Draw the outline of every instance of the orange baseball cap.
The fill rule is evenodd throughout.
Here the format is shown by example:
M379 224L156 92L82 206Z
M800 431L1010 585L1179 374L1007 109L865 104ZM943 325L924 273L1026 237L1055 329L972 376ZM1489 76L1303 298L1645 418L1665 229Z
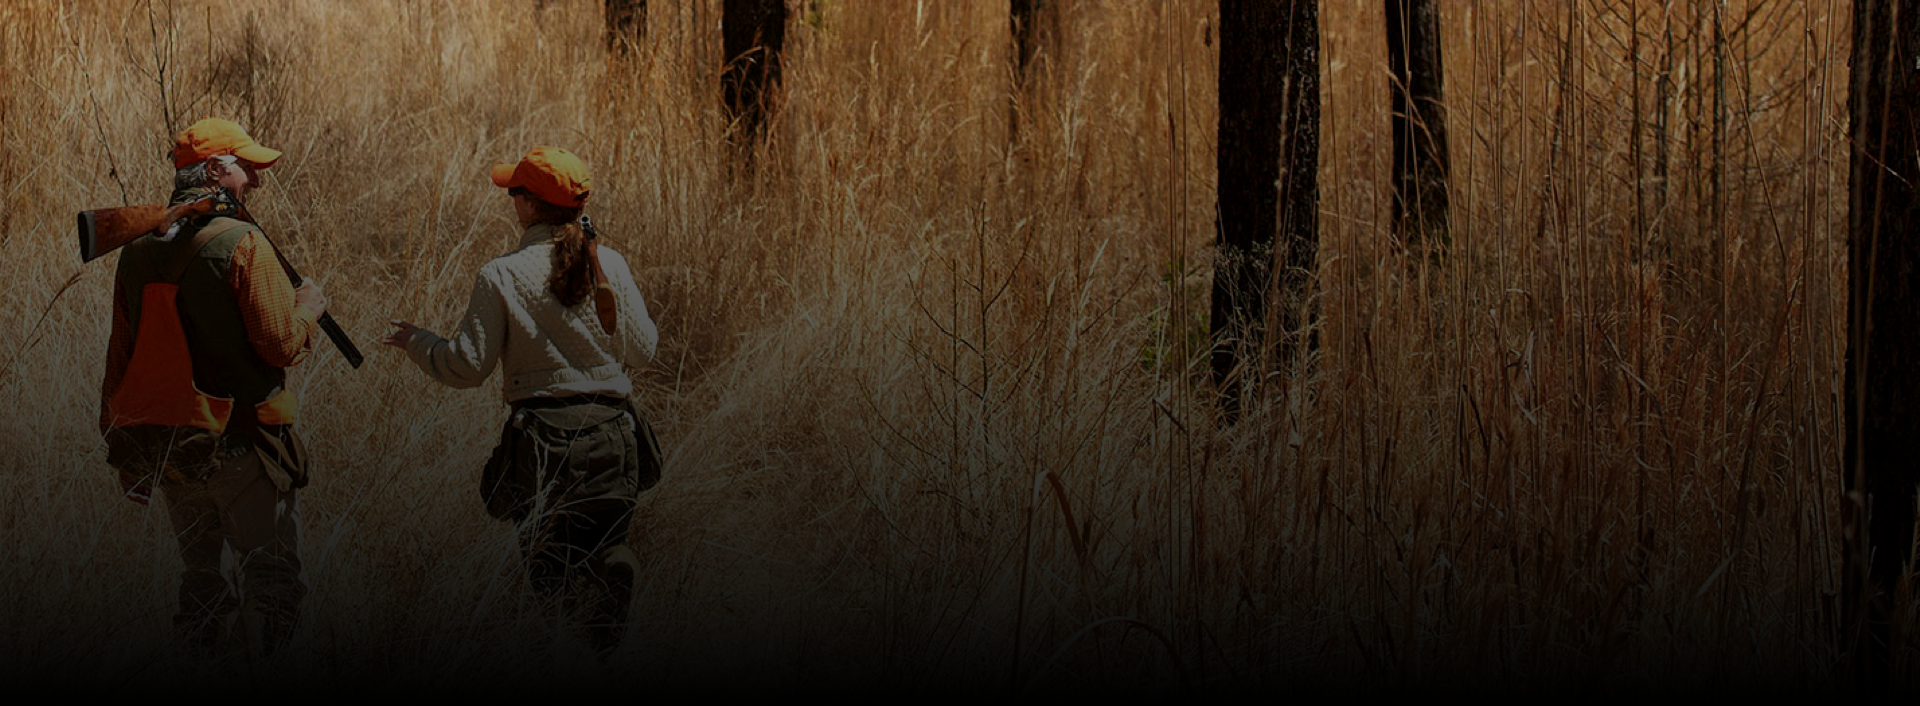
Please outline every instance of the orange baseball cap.
M503 188L522 187L547 202L561 207L576 208L583 206L592 189L591 175L586 164L572 153L558 147L538 146L531 149L517 164L500 163L491 169L492 182Z
M282 152L257 144L238 123L218 118L206 118L195 123L177 136L173 156L175 168L181 168L219 155L232 155L263 168L270 166L282 156Z

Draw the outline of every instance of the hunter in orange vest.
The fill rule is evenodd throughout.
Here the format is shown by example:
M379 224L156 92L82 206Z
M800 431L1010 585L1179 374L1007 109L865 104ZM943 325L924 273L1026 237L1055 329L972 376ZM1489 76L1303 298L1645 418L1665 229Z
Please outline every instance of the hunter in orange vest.
M296 492L306 481L305 459L293 430L299 404L287 386L285 369L306 358L327 298L310 279L296 290L261 231L247 221L219 217L187 224L175 238L143 237L122 249L116 277L113 324L103 383L100 428L108 443L108 456L129 499L146 505L155 487L161 491L185 562L175 623L196 653L211 657L234 635L256 654L270 654L290 639L306 589L298 552L299 524ZM171 204L191 201L223 187L240 201L259 184L259 171L274 164L281 154L258 144L236 123L206 118L178 135L173 156L176 175ZM236 577L222 572L223 556L233 551Z

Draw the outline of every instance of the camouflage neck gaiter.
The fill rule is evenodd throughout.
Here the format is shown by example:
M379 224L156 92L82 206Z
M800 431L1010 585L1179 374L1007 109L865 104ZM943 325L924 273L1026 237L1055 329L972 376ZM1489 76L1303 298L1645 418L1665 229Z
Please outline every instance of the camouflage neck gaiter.
M169 198L167 205L171 206L198 200L212 195L218 191L218 187L195 187L197 188L182 189L176 188Z
M197 200L210 196L219 191L219 187L197 187L184 189L176 188L169 197L168 205L172 206ZM190 235L197 232L203 228L216 216L209 215L189 218L180 221L180 226L176 232L180 234Z
M168 198L168 207L199 200L216 194L223 189L213 179L207 169L206 163L197 163L176 170L173 190ZM182 223L178 233L193 233L206 226L212 217L197 217Z
M205 163L197 163L176 170L173 190L168 202L169 206L193 201L211 194L218 188L208 171Z

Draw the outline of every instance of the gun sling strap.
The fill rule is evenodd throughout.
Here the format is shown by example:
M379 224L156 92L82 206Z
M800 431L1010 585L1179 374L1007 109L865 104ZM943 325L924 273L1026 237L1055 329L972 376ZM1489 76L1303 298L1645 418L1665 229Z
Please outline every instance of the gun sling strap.
M591 265L594 282L592 289L592 296L596 315L605 331L611 334L618 332L617 300L602 266L598 251L598 232L590 218L584 215L578 219L585 235L587 256Z

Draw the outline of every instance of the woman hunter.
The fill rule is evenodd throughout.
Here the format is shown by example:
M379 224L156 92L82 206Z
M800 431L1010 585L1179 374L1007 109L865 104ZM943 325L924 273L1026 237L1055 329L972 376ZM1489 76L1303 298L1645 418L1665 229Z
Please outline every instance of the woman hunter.
M603 657L620 643L637 564L626 543L636 495L658 479L658 456L650 433L630 402L634 389L626 370L653 358L658 334L623 256L599 244L590 220L581 215L593 187L587 164L564 149L535 146L517 163L494 166L491 180L509 194L522 234L517 247L482 267L457 332L447 339L400 319L382 342L405 350L411 360L436 381L455 387L477 387L499 366L509 415L483 476L481 494L492 517L517 523L531 585L544 598L557 601Z

